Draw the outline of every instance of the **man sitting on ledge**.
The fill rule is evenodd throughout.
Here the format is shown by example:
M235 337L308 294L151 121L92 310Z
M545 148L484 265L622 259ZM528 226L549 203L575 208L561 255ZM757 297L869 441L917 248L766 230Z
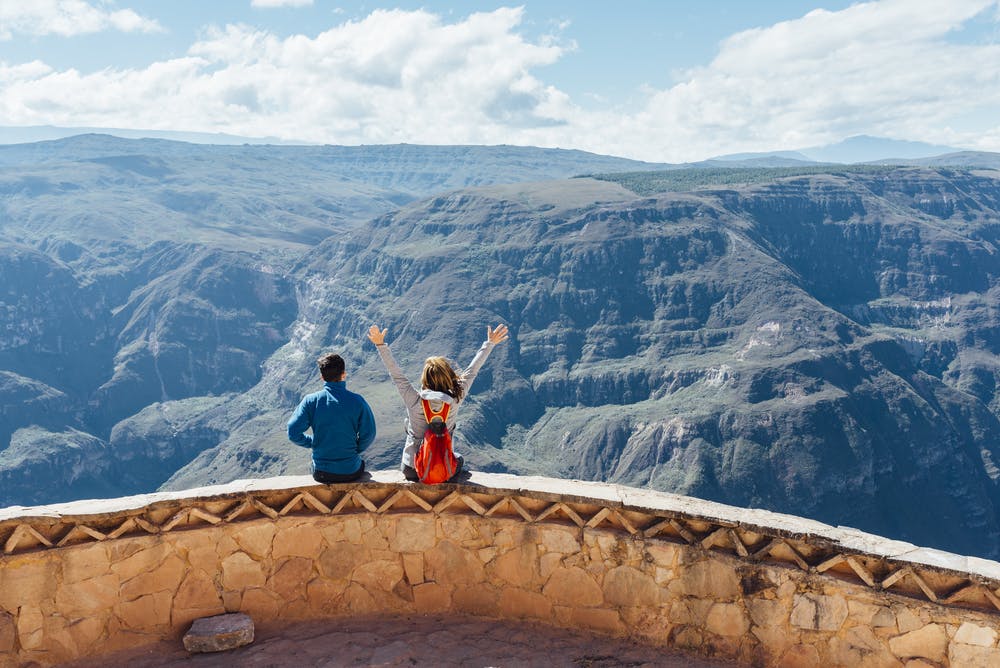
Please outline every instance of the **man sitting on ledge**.
M345 363L341 356L329 352L316 360L324 382L324 390L305 396L287 424L288 439L294 443L312 450L312 476L319 483L338 483L358 480L364 474L365 464L360 455L374 440L376 433L374 416L368 404L362 396L347 390ZM304 434L311 427L312 435Z

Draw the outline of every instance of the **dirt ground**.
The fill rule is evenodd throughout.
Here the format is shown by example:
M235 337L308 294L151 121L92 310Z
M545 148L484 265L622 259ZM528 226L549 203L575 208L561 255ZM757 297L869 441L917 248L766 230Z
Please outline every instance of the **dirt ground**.
M716 668L733 664L610 638L554 628L539 624L465 618L417 616L398 618L355 618L301 623L267 631L258 630L253 644L233 650L210 654L187 654L179 640L171 643L163 642L138 652L128 651L71 664L72 668L107 668L118 666L150 668L185 667L198 668L219 667L276 668L362 666L421 666L475 668L615 668L619 667L668 668Z

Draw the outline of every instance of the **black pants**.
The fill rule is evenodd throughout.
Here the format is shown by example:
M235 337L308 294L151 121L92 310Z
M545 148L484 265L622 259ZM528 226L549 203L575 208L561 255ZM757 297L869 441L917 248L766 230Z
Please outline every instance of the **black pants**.
M415 469L405 464L401 464L401 470L406 480L414 482L419 482L420 480L419 476ZM454 480L457 475L463 471L464 459L462 455L457 455L457 467L450 480Z
M358 480L365 473L365 465L363 461L360 467L355 473L345 474L338 474L314 469L312 474L315 481L326 484L333 483L337 483L352 482Z

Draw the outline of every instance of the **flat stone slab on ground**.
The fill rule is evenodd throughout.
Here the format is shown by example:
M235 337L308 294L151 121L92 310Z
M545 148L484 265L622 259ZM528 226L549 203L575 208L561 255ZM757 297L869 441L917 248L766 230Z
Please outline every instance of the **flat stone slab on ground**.
M183 638L183 643L186 650L193 653L203 653L229 650L249 644L254 641L254 626L253 621L248 615L241 613L232 613L196 619L189 630Z

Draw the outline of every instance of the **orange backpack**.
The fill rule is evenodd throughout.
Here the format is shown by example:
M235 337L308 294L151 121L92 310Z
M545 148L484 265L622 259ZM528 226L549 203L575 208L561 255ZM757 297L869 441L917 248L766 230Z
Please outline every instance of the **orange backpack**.
M438 484L449 480L456 472L459 463L452 449L452 437L447 427L446 421L450 410L450 404L444 403L441 410L437 412L433 411L428 400L422 399L422 406L427 425L422 442L415 457L414 468L421 482L427 484Z

